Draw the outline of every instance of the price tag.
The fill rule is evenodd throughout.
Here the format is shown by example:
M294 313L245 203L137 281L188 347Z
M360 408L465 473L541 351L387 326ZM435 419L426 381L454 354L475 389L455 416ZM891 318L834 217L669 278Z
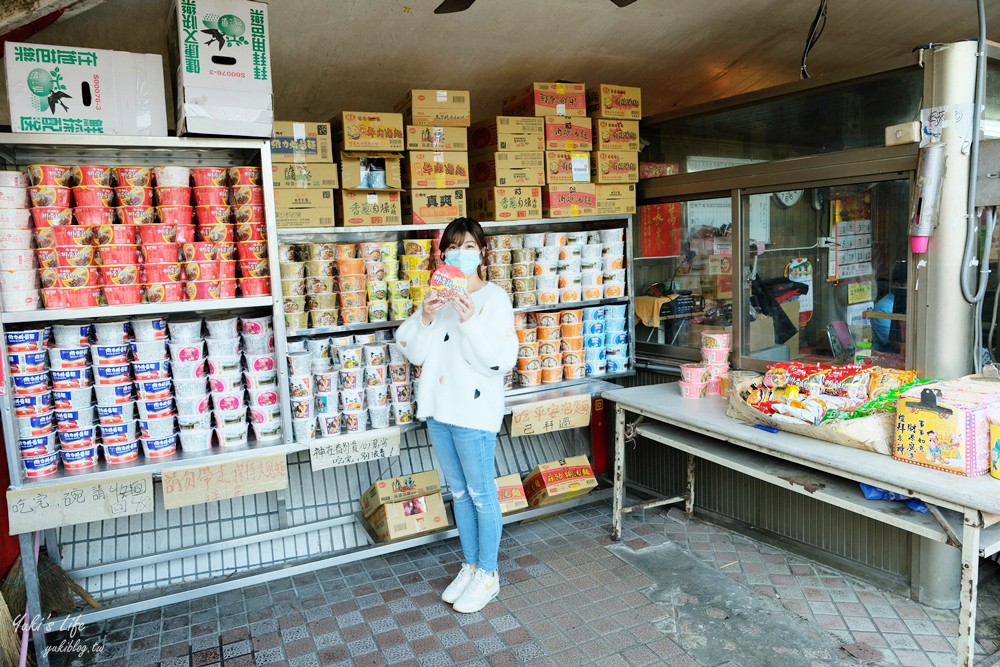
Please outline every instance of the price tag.
M557 115L561 116L565 116L566 107L565 103L560 103L556 105L556 109Z
M447 187L447 179L446 175L442 174L435 174L435 179L436 189L443 189Z
M439 103L443 103L448 101L448 91L444 90L437 90L436 93L436 101Z
M8 516L11 535L102 520L119 518L154 511L152 474L147 472L129 475L109 480L79 480L37 488L25 488L7 491Z
M169 509L288 488L287 464L283 452L235 461L173 469L163 473L162 481L165 508Z
M513 408L511 424L511 436L534 435L574 428L585 427L590 424L591 408L591 397L585 394L576 396L554 399Z
M573 179L574 182L589 182L590 178L590 158L589 153L572 153L571 160Z
M399 428L394 427L361 434L348 434L325 440L311 447L309 452L312 471L364 462L399 455L401 435Z
M573 216L579 216L580 214L580 209L579 205L575 204L571 204L570 209L570 215Z
M872 283L869 281L862 281L864 282L855 283L848 285L848 299L850 305L872 301Z

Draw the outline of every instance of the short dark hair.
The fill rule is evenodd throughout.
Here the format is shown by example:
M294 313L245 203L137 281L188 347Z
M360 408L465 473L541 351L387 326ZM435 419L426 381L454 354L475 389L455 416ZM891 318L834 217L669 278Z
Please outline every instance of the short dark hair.
M454 244L460 246L467 233L472 235L480 249L481 261L477 272L480 278L485 279L483 268L486 264L487 239L483 229L479 222L471 218L463 217L454 219L443 231L439 244L440 263L443 263L445 249Z

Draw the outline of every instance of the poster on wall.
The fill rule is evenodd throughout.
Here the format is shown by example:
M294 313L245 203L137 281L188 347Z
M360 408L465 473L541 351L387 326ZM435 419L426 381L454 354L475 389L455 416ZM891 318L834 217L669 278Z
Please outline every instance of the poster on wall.
M640 257L670 257L679 255L681 247L681 225L682 205L677 203L640 206Z
M732 224L732 210L731 197L686 202L687 229L689 233L701 227L710 227L719 228ZM770 195L766 194L750 195L747 216L749 220L749 236L751 241L770 243ZM757 163L761 160L692 156L687 159L686 168L687 173L727 168Z

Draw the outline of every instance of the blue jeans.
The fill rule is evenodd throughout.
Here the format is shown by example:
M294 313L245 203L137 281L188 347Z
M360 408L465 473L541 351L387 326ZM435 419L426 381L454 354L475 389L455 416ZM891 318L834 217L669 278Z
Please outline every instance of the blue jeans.
M495 463L496 433L450 425L428 418L426 424L430 440L452 494L454 514L466 563L477 566L487 572L496 572L502 528L501 512L494 475Z

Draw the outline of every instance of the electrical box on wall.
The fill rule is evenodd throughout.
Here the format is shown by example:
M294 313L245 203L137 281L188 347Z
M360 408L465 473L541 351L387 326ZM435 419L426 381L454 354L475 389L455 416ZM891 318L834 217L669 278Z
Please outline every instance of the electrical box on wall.
M911 122L885 127L885 146L891 146L914 143L918 143L920 139L920 124L917 120Z
M980 141L980 147L978 171L975 196L976 197L975 206L979 207L1000 205L1000 139Z

